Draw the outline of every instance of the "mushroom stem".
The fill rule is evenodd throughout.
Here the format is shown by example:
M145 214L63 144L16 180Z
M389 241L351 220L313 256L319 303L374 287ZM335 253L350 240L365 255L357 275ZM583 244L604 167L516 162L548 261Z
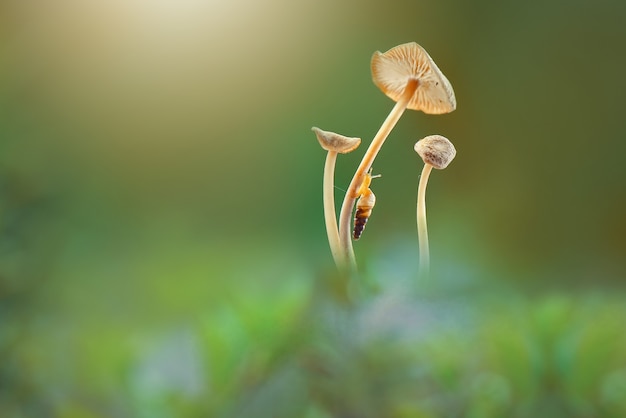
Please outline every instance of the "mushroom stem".
M325 163L323 182L323 201L325 222L328 240L333 258L337 267L340 267L344 262L341 252L334 197L334 174L337 156L338 152L328 151Z
M367 172L370 168L375 158L389 134L399 120L416 91L418 86L418 80L414 79L409 79L402 95L393 108L383 123L372 141L354 175L346 193L342 206L339 221L339 235L343 260L354 269L356 269L356 262L351 239L350 229L352 214L356 200L359 197L358 192Z
M429 267L430 263L426 211L426 204L425 199L428 180L433 167L433 166L425 162L421 175L418 188L417 207L417 224L419 244L419 257L420 261L419 268L419 278L426 278L429 274Z

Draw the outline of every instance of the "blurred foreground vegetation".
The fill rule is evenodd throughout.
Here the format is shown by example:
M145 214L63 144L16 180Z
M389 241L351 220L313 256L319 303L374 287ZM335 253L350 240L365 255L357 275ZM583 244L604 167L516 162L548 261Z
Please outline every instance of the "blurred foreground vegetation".
M2 275L0 354L0 417L164 417L293 417L316 418L345 417L626 417L626 307L623 293L559 291L536 294L495 287L484 281L444 280L425 289L416 289L411 280L415 272L371 261L369 276L347 282L331 273L316 273L287 249L258 250L241 265L238 255L221 252L221 260L208 265L203 254L215 253L217 247L199 246L193 251L151 248L153 259L131 247L103 250L107 263L87 258L55 267L62 277L53 277L49 284L33 275L30 288L15 288L9 275Z

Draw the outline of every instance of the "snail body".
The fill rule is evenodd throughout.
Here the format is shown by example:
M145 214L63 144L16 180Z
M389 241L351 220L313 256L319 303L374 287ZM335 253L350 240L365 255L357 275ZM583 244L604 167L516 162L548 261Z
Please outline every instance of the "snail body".
M379 176L381 175L371 176L371 170L367 173L359 190L359 198L356 204L356 209L354 221L353 236L353 240L358 240L361 236L368 220L371 214L376 201L375 195L369 187L373 178L381 177Z
M353 239L358 240L361 236L368 220L371 215L373 208L375 204L376 198L373 192L368 188L361 196L358 200L356 206L356 211L354 220Z

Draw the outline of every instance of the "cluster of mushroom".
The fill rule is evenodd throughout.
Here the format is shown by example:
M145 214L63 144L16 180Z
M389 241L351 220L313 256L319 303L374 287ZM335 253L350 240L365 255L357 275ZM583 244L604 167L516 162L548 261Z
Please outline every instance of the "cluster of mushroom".
M328 151L324 172L323 190L325 219L328 238L332 254L336 264L340 269L357 267L351 239L358 239L376 199L369 188L372 177L371 168L374 160L386 139L406 109L420 110L428 114L443 114L451 112L456 109L456 101L452 86L425 50L415 42L398 45L384 53L374 52L371 63L371 70L374 84L396 103L373 139L356 171L348 188L342 205L338 224L336 217L334 198L334 171L337 154L351 152L360 145L361 139L348 137L314 127L312 129L323 148ZM450 141L440 135L431 135L415 143L415 150L425 162L418 188L418 199L417 218L420 249L420 271L427 274L429 262L428 240L426 226L425 195L427 181L432 168L444 169L455 156L456 151ZM355 233L351 234L351 218L357 202L357 210L355 220Z

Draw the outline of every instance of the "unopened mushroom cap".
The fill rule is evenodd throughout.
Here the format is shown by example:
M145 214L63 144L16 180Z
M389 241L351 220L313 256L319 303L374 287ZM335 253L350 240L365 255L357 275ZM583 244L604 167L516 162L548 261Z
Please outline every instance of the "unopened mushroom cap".
M442 169L446 168L456 155L456 150L452 143L446 138L440 135L430 135L418 141L415 145L414 149L426 163L431 165L437 169Z
M322 130L316 127L312 127L311 129L315 134L319 142L323 149L340 153L348 153L356 149L361 144L361 138L356 138L348 137L332 132Z
M407 109L420 110L428 114L442 114L451 112L456 109L456 100L452 86L426 51L414 41L394 47L384 53L375 52L371 61L371 66L373 81L387 96L397 102L401 96L409 80L413 79L418 81L417 90L407 106Z

